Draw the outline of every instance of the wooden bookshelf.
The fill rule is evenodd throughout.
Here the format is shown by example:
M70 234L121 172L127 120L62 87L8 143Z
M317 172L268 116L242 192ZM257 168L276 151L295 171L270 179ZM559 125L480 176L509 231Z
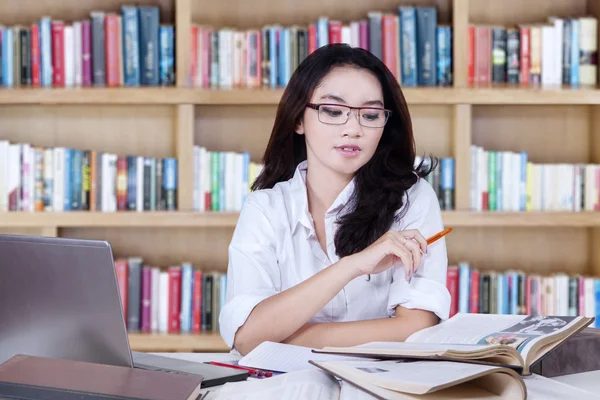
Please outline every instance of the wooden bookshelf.
M165 266L188 260L200 269L226 271L227 247L239 214L235 213L198 213L192 211L193 145L201 145L215 151L250 151L252 161L260 162L283 89L256 89L209 90L187 87L189 30L192 23L243 29L277 23L285 25L306 24L324 15L345 21L363 18L371 10L394 12L398 4L437 5L439 22L453 25L453 87L403 88L411 112L418 153L456 158L456 210L443 212L444 224L458 229L447 237L449 263L468 260L482 269L518 268L543 273L560 270L571 273L600 274L600 213L576 213L474 212L470 210L470 146L475 143L489 150L526 150L534 162L600 163L600 92L598 88L486 86L473 88L467 85L467 25L473 23L512 25L545 21L548 16L582 16L588 14L600 17L600 4L594 0L506 0L498 3L487 0L358 0L304 1L300 7L295 0L240 2L236 0L141 0L140 4L159 4L163 22L176 24L176 87L37 89L0 89L0 139L43 146L63 146L153 157L176 157L178 161L178 212L118 213L6 213L0 216L0 232L8 232L109 240L116 258L140 255L150 263ZM29 24L44 15L67 21L87 17L92 10L118 12L122 0L96 0L52 2L26 2L6 0L0 18L3 25ZM129 334L134 351L227 351L217 332L197 335Z

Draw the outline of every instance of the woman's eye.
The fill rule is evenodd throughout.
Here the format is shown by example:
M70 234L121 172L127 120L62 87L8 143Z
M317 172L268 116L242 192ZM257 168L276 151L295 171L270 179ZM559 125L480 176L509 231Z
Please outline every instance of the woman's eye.
M367 120L372 121L377 120L380 116L380 114L379 113L376 113L372 114L363 114L363 118L365 118Z
M324 112L328 115L334 117L340 116L342 115L342 111L338 109L328 108L322 108L323 112Z

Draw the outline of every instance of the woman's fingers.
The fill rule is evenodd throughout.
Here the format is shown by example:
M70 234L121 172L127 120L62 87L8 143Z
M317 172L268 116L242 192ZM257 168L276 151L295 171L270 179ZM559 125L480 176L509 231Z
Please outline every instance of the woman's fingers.
M414 240L401 235L394 235L393 239L396 245L406 250L411 259L411 265L404 264L406 280L410 280L413 275L416 269L420 266L421 260L421 256L420 247L418 243Z
M423 236L418 230L414 229L415 230L409 230L401 232L401 234L407 237L414 239L420 246L422 253L425 253L427 249L427 242L425 238Z
M406 277L409 278L410 274L413 269L413 258L412 253L407 247L400 245L395 239L391 241L390 240L389 245L390 246L389 250L392 254L396 255L401 260L405 270Z

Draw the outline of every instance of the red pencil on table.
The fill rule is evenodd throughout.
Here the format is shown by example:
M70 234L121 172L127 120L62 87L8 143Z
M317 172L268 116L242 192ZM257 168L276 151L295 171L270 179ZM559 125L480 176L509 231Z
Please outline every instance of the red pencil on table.
M250 375L256 376L259 377L271 377L273 372L269 371L264 371L257 369L247 368L242 366L224 363L216 362L213 361L208 363L212 365L224 367L248 371Z

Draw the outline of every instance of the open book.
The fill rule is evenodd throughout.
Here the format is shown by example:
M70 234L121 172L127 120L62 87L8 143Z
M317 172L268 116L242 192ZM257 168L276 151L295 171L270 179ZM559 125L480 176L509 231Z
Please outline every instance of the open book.
M407 338L405 342L373 342L354 347L326 347L322 349L312 349L316 353L322 353L383 359L427 359L456 361L494 365L509 366L525 375L529 375L531 366L568 338L584 328L594 321L594 317L505 315L487 314L459 314L437 325L419 331Z

